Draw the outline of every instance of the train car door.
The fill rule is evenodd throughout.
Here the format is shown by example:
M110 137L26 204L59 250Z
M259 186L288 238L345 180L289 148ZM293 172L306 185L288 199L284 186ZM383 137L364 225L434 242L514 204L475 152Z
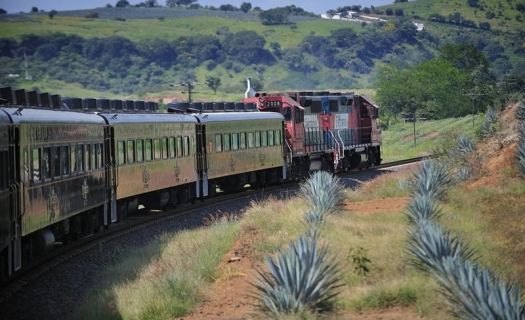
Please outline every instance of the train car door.
M12 257L10 252L9 263L10 270L19 271L22 266L22 246L21 239L22 237L21 220L23 212L21 189L20 147L19 148L20 128L14 125L9 128L9 159L8 161L11 167L8 173L10 182L11 200L11 213L10 213L12 224L11 226L14 239L12 246Z
M208 163L207 159L206 136L206 126L201 123L196 123L196 155L195 153L196 160L196 166L198 177L196 188L197 188L196 193L197 197L204 197L208 196Z
M110 207L109 222L107 213L104 217L104 225L107 226L110 222L113 223L117 221L116 188L118 184L118 176L116 170L115 146L114 135L114 129L111 125L107 125L104 130L104 146L105 152L104 157L105 161L106 183L107 197L110 202Z

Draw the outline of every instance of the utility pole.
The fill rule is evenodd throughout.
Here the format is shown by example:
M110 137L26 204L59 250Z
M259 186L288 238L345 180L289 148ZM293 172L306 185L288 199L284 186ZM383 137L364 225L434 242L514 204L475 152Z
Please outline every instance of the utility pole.
M191 81L187 81L179 83L179 85L175 85L171 84L169 85L170 87L181 86L187 89L185 90L187 91L182 91L182 93L188 93L188 103L191 103L192 101L192 93L196 93L197 92L193 91L194 85L196 83L192 83Z
M477 97L486 95L484 94L486 93L476 93L472 92L468 91L470 92L464 92L463 94L464 96L468 96L470 100L472 109L472 124L473 128L475 126L474 122L475 118L475 102Z
M191 103L192 101L192 95L193 83L192 83L189 81L179 84L182 86L187 88L188 98L188 103ZM184 94L184 91L183 92Z

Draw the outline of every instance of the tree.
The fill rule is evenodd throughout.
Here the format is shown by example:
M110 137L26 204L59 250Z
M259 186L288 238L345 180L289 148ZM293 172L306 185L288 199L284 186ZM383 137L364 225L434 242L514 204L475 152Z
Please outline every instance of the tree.
M275 9L271 9L264 11L262 11L259 15L259 16L261 20L264 25L273 25L290 24L289 17L288 18L289 13L287 9L285 8L273 8Z
M144 3L145 6L148 7L155 7L159 4L157 4L157 0L145 0Z
M168 7L185 6L189 5L197 1L198 0L167 0L166 2L166 6Z
M234 6L230 4L224 4L219 6L219 10L224 11L236 11L239 9Z
M7 12L5 9L1 8L0 9L0 14L6 14Z
M480 6L479 4L479 0L469 0L467 1L469 6L474 8L478 8Z
M209 76L208 76L205 81L206 85L215 92L214 93L215 95L218 88L221 84L221 79L217 77Z
M250 2L244 2L240 5L240 9L244 12L246 13L251 10L252 6Z
M404 16L404 12L403 9L395 9L394 14L397 16Z
M54 17L57 13L57 12L56 10L52 10L50 11L49 11L48 15L50 19L53 19Z
M480 22L479 24L479 28L485 30L490 30L491 28L491 27L490 23L486 22Z
M391 8L387 8L385 12L387 14L385 15L392 16L393 14L393 10Z
M130 4L127 0L118 0L115 5L115 7L119 7L119 8L123 7L127 7L131 5Z
M38 13L39 10L38 9L36 6L33 6L31 9L31 13Z

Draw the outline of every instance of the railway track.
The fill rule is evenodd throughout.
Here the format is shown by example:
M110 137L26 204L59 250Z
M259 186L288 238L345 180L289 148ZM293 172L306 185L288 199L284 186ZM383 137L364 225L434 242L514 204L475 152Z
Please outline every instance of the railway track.
M248 190L234 194L223 194L203 201L199 201L193 205L187 204L162 212L139 214L129 217L126 221L113 225L109 229L101 231L64 246L59 245L42 259L37 259L21 272L17 274L7 282L1 284L0 293L0 306L20 291L46 273L51 271L56 267L78 256L87 251L98 247L100 251L104 250L105 244L109 242L137 232L145 228L166 223L175 220L182 220L191 216L200 214L201 219L207 215L202 212L210 212L214 207L221 206L229 207L234 204L239 204L242 200L262 198L270 194L286 197L295 192L299 183L295 182L290 182L283 185L272 186L261 190ZM342 176L349 176L362 174L366 172L421 161L428 157L419 157L386 163L376 167L358 172L349 172Z

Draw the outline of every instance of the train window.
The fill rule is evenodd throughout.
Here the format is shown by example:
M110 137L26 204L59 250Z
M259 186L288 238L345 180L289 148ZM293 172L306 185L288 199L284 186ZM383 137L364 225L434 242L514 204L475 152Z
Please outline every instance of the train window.
M78 146L77 144L76 155L76 172L80 172L84 171L84 156L83 158L84 150L84 145L79 144Z
M147 161L151 161L153 157L151 156L153 155L152 148L152 139L146 139L145 142L144 150L145 154L145 160Z
M103 169L104 169L104 145L103 143L99 143L98 153L98 157L100 161L99 160L100 168Z
M281 135L281 131L279 130L275 130L275 139L276 145L280 145L282 144Z
M183 148L184 152L184 156L189 156L190 152L190 147L189 138L190 137L186 136L184 138L184 144Z
M245 132L241 132L239 135L240 139L239 137L240 149L245 149L246 147L246 134Z
M135 161L135 141L133 140L128 140L127 143L127 164L133 164Z
M62 146L61 149L60 155L61 161L62 175L69 175L70 171L70 165L69 161L70 157L69 146Z
M136 142L136 152L137 150L136 157L137 155L136 160L138 162L143 162L144 158L144 154L143 141L142 139L138 139Z
M284 109L284 115L285 121L291 121L292 117L292 109L288 107Z
M215 146L216 152L222 152L222 135L220 134L216 134L215 137Z
M313 100L311 106L311 112L314 113L321 113L322 109L322 105L320 100Z
M160 139L154 139L153 146L154 154L154 158L155 160L159 160L161 157L161 146Z
M268 142L269 146L273 146L275 143L274 137L274 133L273 130L269 130L271 131L268 131Z
M261 146L261 142L260 137L261 136L259 131L256 131L255 134L255 147L259 147Z
M71 147L70 154L70 170L72 174L75 173L76 169L76 145L72 145Z
M102 158L102 144L95 144L95 169L100 169L103 167Z
M121 165L125 164L125 141L118 141L117 144L118 162L119 165Z
M169 150L168 139L167 137L163 138L162 139L162 158L164 159L168 159L169 154Z
M298 108L296 108L295 124L296 123L300 123L304 122L304 110L302 110Z
M97 144L93 144L91 147L90 159L91 166L90 170L95 170L97 169L96 158L96 154L95 145Z
M41 165L41 150L38 148L33 148L32 151L32 180L35 181L39 181L41 178L40 163Z
M224 151L230 151L230 134L223 134L223 147Z
M182 155L182 137L177 137L176 140L176 149L177 157L181 157Z
M266 147L268 143L268 136L267 131L262 131L261 134L261 145L262 147Z
M51 177L51 148L49 147L45 147L47 148L43 148L42 157L42 168L43 178L46 179L50 179Z
M60 163L60 148L58 145L57 147L53 147L52 157L52 161L51 161L53 168L54 172L53 173L54 177L59 177L61 176Z
M97 170L98 169L101 167L100 162L98 157L99 151L99 144L94 144L93 147L93 169Z
M248 132L247 138L247 142L248 148L254 148L254 133L252 132Z
M337 99L330 99L329 102L329 108L330 112L338 112L339 110L339 100Z
M85 147L85 171L89 171L92 170L93 166L91 155L92 153L92 147L90 144L86 144Z
M238 150L239 146L238 135L237 133L232 133L231 136L231 149L234 150Z
M169 140L169 156L170 158L174 158L176 154L175 145L175 139L174 137L170 137Z

